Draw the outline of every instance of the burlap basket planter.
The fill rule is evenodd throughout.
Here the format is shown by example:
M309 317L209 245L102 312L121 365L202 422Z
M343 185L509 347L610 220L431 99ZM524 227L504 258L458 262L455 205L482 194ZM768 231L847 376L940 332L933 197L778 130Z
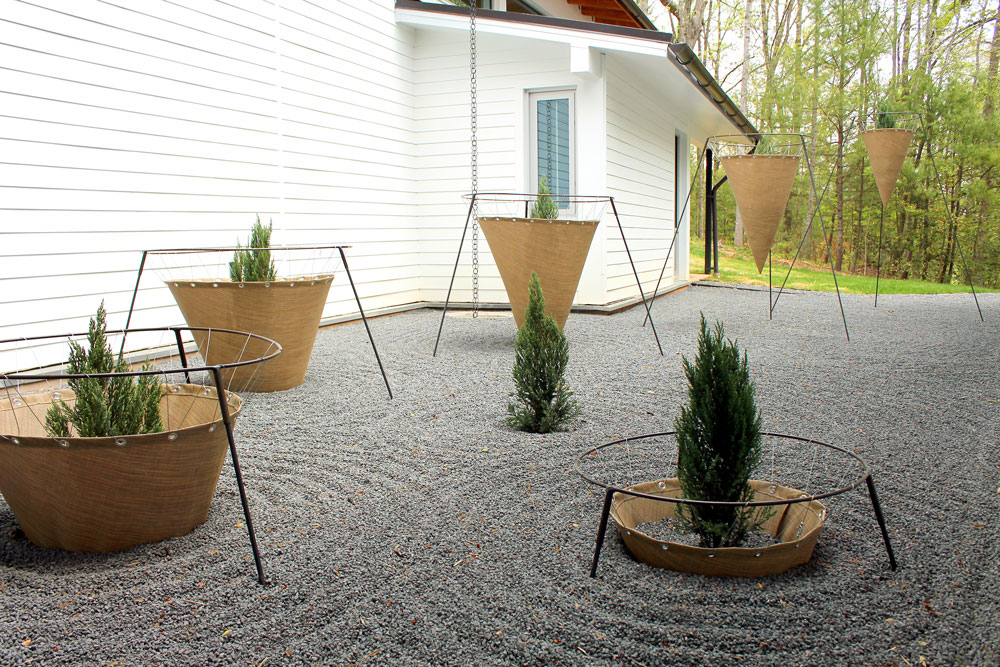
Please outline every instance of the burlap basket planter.
M498 217L482 217L479 222L488 242L504 284L518 329L523 325L528 301L529 287L532 271L538 275L545 300L545 309L562 330L568 317L591 243L599 221L583 221Z
M0 468L0 489L26 536L36 545L73 551L110 552L186 534L205 521L229 446L216 391L201 385L165 385L159 408L167 430L161 433L100 438L52 438L44 433L45 414L55 399L54 391L5 399L0 406ZM231 392L226 398L233 421L241 409L241 399ZM72 404L74 397L70 389L59 390L60 399Z
M743 222L745 231L759 272L761 272L773 244L778 225L784 214L801 160L798 156L748 154L720 158L720 163L730 182Z
M775 512L762 529L781 543L759 548L736 547L709 549L655 539L637 529L639 525L671 518L676 515L677 503L615 493L610 513L628 549L638 560L653 566L689 573L712 576L756 577L777 574L809 561L822 528L826 513L825 507L818 501L804 501L799 503L771 506ZM754 501L793 499L803 496L801 491L761 481L750 481L754 491ZM681 497L680 482L676 478L636 484L628 489L645 494L676 498Z
M313 277L263 282L234 283L227 280L166 281L168 286L183 314L188 326L245 331L276 341L284 349L279 357L262 366L251 365L225 371L226 386L242 390L270 392L294 388L303 382L332 280L332 274ZM213 339L210 333L194 331L195 339L207 365L224 364L264 356L269 353L268 344L262 341L231 336L220 336Z
M867 150L871 167L883 205L887 206L895 187L915 132L907 129L887 128L882 128L861 132Z

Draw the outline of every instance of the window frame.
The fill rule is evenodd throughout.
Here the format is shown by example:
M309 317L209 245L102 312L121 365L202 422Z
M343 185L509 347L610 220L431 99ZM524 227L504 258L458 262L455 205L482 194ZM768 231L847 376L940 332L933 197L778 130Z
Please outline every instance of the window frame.
M576 161L577 154L576 143L576 120L575 87L527 91L528 103L528 182L527 193L537 193L539 179L538 166L539 154L538 131L538 101L557 99L568 99L569 137L568 135L569 192L560 194L573 195L576 189L577 170ZM572 215L575 208L571 203L564 207L560 207L560 212L565 212Z

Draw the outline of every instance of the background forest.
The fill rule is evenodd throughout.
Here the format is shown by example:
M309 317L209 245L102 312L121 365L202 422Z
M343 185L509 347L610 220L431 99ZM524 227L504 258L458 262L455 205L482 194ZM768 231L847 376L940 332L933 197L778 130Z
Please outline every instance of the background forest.
M1000 195L995 187L1000 179L1000 100L997 81L1000 68L1000 2L993 0L648 0L640 3L661 27L692 47L760 131L803 133L813 144L816 182L837 270L873 275L878 260L880 200L859 135L859 125L871 127L874 112L886 102L896 111L921 112L927 136L918 130L895 192L885 213L881 275L959 284L967 281L955 241L957 235L976 284L1000 287ZM794 256L815 203L804 171L799 178L774 248L775 256ZM742 237L729 187L719 189L720 242L740 245ZM806 262L826 263L826 250L818 218L801 252ZM703 230L703 182L693 197L692 227ZM940 173L943 195L935 177L934 165Z

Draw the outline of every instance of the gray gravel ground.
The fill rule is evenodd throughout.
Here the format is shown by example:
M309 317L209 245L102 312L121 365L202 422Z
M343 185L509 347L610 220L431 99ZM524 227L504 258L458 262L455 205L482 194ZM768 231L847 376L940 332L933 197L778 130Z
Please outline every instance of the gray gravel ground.
M785 294L770 322L762 292L699 286L659 299L654 313L666 356L660 357L639 308L611 316L574 314L566 325L572 348L568 379L585 411L569 432L545 436L512 432L502 422L511 381L513 321L448 317L438 358L431 357L440 311L418 311L374 320L371 324L397 396L389 401L360 323L321 330L305 384L291 391L252 397L238 425L238 445L270 586L257 586L232 469L224 469L207 523L187 536L102 556L38 549L20 535L7 505L0 501L0 664L7 665L337 665L609 664L660 665L1000 664L1000 334L1000 294L980 295L986 322L980 322L970 295L883 296L876 311L870 297L844 295L852 342L845 339L834 294ZM670 429L685 393L679 353L693 355L699 312L722 320L749 353L766 428L816 438L859 452L872 468L901 568L892 572L864 489L829 500L830 514L811 564L762 580L706 578L650 568L629 558L616 533L609 532L597 579L588 578L601 495L573 472L574 457L586 448L621 437ZM671 457L637 449L595 460L595 472L627 481ZM841 478L837 461L821 461L817 483Z

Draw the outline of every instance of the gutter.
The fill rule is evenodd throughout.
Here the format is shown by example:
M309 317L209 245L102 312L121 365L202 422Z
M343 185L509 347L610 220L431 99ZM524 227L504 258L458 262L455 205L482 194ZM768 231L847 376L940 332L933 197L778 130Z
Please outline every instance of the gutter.
M725 92L687 43L675 43L668 46L672 60L713 103L718 106L734 126L756 144L759 140L759 132L755 127Z
M640 7L632 0L618 0L618 3L638 22L647 30L651 30L660 31Z

